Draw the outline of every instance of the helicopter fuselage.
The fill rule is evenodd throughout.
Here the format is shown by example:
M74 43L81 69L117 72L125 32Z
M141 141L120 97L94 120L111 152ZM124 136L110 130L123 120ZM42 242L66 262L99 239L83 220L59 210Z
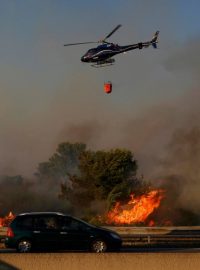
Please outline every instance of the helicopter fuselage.
M100 45L95 48L90 49L81 57L81 61L83 62L90 63L97 63L101 62L102 63L115 55L122 53L124 53L131 50L137 49L141 49L150 45L149 42L144 42L146 43L140 43L122 46L117 45L119 44L108 43Z
M122 46L109 42L107 42L107 39L117 31L121 26L119 23L104 39L95 42L95 41L82 42L76 43L72 43L64 44L64 46L70 46L87 44L96 43L100 43L102 44L94 48L89 49L81 58L81 61L84 62L89 63L93 63L92 66L97 67L99 67L107 65L112 65L115 61L112 57L118 54L127 52L128 51L138 49L146 48L150 46L151 45L155 48L157 48L158 39L159 31L156 32L151 40L147 42L142 42L134 44Z

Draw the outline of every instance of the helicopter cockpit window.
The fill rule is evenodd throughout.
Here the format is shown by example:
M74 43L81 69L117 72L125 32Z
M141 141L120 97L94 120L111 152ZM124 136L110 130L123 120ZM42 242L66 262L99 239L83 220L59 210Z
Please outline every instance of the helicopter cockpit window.
M101 49L105 49L111 46L111 44L101 44L103 45L99 45L98 48Z
M87 53L89 54L92 54L96 52L96 50L95 49L91 49L90 50L89 49Z

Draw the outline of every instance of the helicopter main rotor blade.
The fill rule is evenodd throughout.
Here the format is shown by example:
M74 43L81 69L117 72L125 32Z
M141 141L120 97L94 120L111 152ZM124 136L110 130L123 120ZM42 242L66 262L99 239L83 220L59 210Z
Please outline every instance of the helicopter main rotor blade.
M70 46L79 45L86 44L99 43L97 42L82 42L80 43L76 43L64 44L64 46Z
M114 34L114 32L115 32L123 25L118 24L120 25L117 25L106 37L102 40L104 41L110 37L110 36Z

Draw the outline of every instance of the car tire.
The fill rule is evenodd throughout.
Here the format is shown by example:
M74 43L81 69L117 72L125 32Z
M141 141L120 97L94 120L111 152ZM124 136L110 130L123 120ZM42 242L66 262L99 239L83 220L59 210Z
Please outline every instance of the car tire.
M91 245L91 251L95 253L103 253L107 251L107 245L105 241L100 239L96 239L98 240L94 240Z
M26 253L30 252L32 248L32 244L30 240L24 239L23 239L19 241L17 247L17 251L21 253Z

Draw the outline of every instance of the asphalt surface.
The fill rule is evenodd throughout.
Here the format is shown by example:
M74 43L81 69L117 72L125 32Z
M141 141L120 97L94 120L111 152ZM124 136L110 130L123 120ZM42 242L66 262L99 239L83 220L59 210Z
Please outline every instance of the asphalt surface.
M130 247L128 248L122 248L120 251L111 253L200 253L200 248L174 248L164 247L160 248L156 247L135 247ZM84 251L80 251L58 250L60 251L49 252L45 251L41 252L42 251L31 252L34 253L42 253L40 254L49 253L89 253L91 252ZM2 254L5 253L9 254L14 253L19 253L14 249L10 249L2 248L4 249L0 249L0 253Z

